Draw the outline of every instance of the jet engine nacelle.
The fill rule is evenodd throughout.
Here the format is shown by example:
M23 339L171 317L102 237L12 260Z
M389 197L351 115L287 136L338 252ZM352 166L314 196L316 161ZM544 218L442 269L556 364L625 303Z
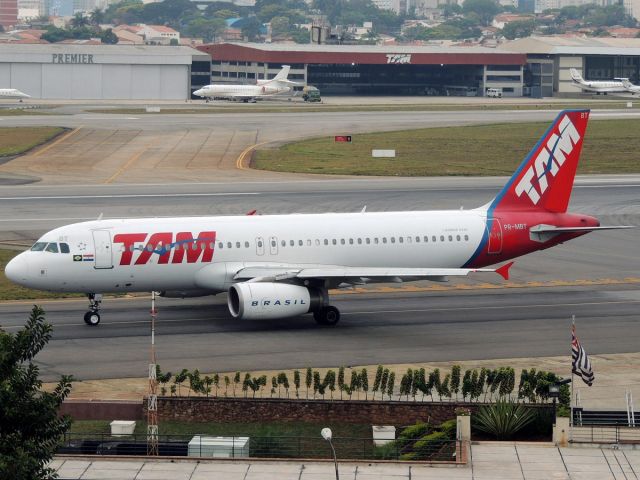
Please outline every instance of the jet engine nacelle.
M234 318L245 319L269 319L293 317L319 309L327 303L327 299L321 290L291 284L279 283L243 282L235 284L230 287L228 293L228 307L231 314Z

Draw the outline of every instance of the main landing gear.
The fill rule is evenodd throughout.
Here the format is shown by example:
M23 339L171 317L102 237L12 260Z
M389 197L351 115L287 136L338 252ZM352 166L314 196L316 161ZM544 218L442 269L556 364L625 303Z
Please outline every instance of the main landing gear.
M85 312L84 319L85 323L91 326L97 326L100 322L100 316L99 312L102 299L102 294L87 294L90 303L89 307L89 311Z
M313 314L315 321L320 325L331 326L335 326L339 322L340 318L340 312L336 307L332 306L327 306L314 311Z

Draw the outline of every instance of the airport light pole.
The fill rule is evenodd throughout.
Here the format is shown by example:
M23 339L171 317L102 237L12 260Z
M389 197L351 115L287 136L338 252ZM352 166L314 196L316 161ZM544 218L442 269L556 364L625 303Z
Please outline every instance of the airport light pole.
M335 468L336 480L339 480L339 475L337 459L335 449L332 443L332 432L330 428L326 427L321 430L321 434L323 438L327 441L328 441L332 451L334 462Z
M151 291L151 338L150 361L148 375L149 373L149 386L147 410L147 455L152 456L159 456L158 433L157 391L157 369L155 343L155 326L156 314L155 301L156 291Z

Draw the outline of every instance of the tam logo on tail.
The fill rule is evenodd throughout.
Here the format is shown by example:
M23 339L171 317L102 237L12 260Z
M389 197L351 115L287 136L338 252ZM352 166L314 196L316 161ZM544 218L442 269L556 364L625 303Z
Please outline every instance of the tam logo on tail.
M555 212L565 212L568 205L579 160L590 111L583 111L567 111L561 112L551 126L527 156L507 184L493 202L492 207L497 210L516 210L539 209Z

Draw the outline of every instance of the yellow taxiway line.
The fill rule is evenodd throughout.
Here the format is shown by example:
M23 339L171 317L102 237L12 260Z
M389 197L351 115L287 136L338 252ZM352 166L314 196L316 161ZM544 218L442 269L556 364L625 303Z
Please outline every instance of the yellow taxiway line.
M123 173L134 163L147 151L149 147L147 146L142 150L135 154L122 166L110 177L104 181L104 184L110 184L116 179Z
M248 168L244 166L244 163L246 155L256 148L262 145L269 143L270 142L260 142L262 143L255 144L248 147L246 149L241 152L236 161L236 168L241 170L245 170Z
M60 143L74 135L78 133L84 126L81 126L61 136L53 142L40 149L30 156L33 157L37 157L41 155Z

